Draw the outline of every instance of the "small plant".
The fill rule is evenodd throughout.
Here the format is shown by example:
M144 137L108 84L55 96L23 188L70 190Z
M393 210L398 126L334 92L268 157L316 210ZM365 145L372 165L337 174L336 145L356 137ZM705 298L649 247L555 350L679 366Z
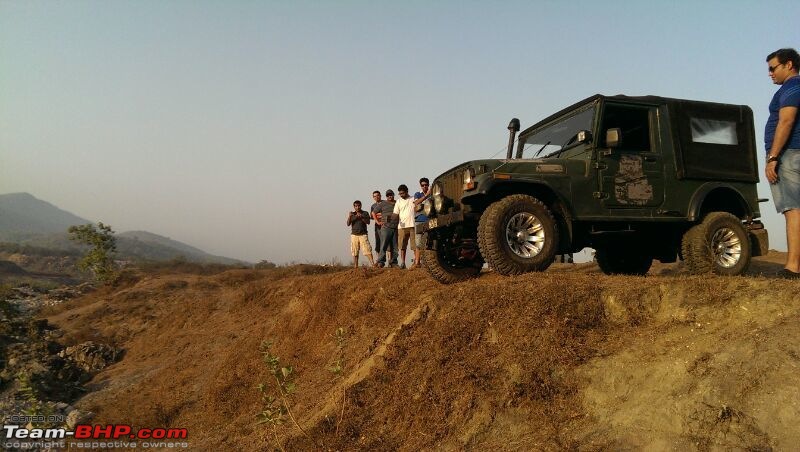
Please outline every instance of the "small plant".
M344 346L346 345L347 335L347 330L343 327L338 327L332 336L336 343L335 359L329 369L335 376L334 378L338 378L342 375L344 364ZM342 388L342 406L340 415L338 417L336 424L336 433L338 436L340 424L344 416L344 412L346 397L346 388Z
M38 427L51 427L56 424L52 421L55 411L51 405L38 399L38 392L34 387L30 377L27 373L19 372L16 376L18 387L17 396L27 402L27 407L23 410L23 414L37 418L45 419L42 421L33 421L33 424Z
M16 392L25 400L31 402L35 402L38 400L36 391L33 387L29 375L23 372L17 374L18 391Z
M329 369L331 372L338 376L341 375L343 369L342 364L342 360L343 359L339 358L334 361L334 362Z
M272 376L271 382L263 382L256 386L262 396L262 410L256 415L259 424L267 424L271 426L276 445L283 450L277 435L277 426L282 425L288 417L304 436L311 438L299 424L291 411L287 397L296 391L293 367L281 362L279 357L271 353L272 342L265 340L259 345L263 360Z
M344 359L343 352L344 346L346 342L346 331L344 327L339 327L332 336L336 342L336 347L337 347L335 359L329 369L333 373L337 376L341 376L343 369L343 363Z

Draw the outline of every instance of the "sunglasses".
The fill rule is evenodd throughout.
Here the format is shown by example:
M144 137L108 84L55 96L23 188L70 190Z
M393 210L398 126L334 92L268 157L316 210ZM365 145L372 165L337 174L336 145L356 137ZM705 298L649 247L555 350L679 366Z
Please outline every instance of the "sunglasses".
M782 63L775 66L768 66L768 69L769 73L774 73L777 68L785 64L786 63Z

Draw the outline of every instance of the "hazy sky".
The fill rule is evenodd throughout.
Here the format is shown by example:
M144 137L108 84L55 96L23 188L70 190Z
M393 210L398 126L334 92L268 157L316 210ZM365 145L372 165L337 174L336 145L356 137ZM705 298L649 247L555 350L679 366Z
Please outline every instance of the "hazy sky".
M761 149L768 102L777 87L769 79L764 56L782 46L800 47L799 1L568 1L483 2L463 1L14 1L0 0L0 193L27 192L85 218L110 224L118 231L145 229L218 254L253 261L349 261L349 231L344 220L354 198L370 205L371 190L393 188L403 182L416 190L420 176L432 177L467 159L491 157L506 146L508 121L515 116L526 126L591 94L655 95L751 105L755 113L757 140ZM774 248L785 249L784 224L771 201L761 208ZM771 198L767 184L761 183L759 196Z

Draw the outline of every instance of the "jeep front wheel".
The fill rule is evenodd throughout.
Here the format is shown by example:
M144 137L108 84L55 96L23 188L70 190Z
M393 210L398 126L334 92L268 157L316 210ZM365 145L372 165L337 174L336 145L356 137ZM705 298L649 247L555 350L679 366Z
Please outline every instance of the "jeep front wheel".
M443 237L434 241L433 249L425 249L422 253L422 263L434 279L444 284L450 284L476 277L480 274L484 261L477 248L474 238L465 242L451 237Z
M492 268L501 275L514 275L534 271L544 271L553 261L557 250L558 232L555 219L547 207L541 201L531 196L519 194L506 197L490 205L481 216L478 228L478 241L481 253Z
M745 272L750 264L751 256L751 246L748 234L739 218L727 212L712 212L705 217L701 223L688 230L684 235L682 241L682 255L690 272L694 274L714 273L721 275L739 275Z

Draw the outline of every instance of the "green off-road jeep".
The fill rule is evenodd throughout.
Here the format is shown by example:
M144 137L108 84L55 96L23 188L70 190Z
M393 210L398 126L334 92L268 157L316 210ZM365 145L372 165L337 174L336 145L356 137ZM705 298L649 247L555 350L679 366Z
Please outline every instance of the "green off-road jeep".
M507 158L465 162L434 179L431 195L423 207L430 220L416 227L428 237L423 262L435 279L446 284L478 275L485 261L496 272L506 275L545 270L557 255L576 252L588 246L596 250L595 259L604 273L646 274L654 258L665 263L683 259L691 273L742 274L753 257L768 252L768 233L761 224L756 185L759 181L752 111L750 107L647 96L639 97L594 95L555 114L520 132L513 158L515 136L519 129L519 120L511 120Z

